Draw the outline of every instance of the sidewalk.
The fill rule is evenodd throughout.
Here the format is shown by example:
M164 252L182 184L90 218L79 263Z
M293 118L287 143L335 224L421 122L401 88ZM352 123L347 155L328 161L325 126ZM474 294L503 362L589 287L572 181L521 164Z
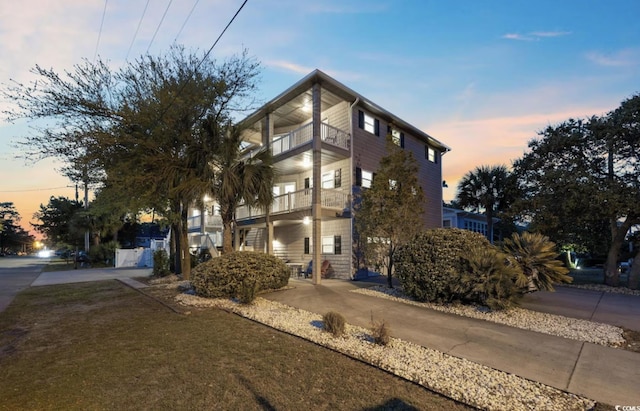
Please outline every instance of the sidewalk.
M375 320L384 319L390 324L392 336L455 356L465 358L481 364L612 405L640 405L640 354L515 328L499 324L448 314L385 299L349 292L354 289L373 285L372 283L337 280L323 280L321 285L314 286L310 281L291 279L290 284L294 289L279 291L264 295L268 299L320 314L333 310L342 313L350 324L366 327L370 326L372 315ZM598 299L587 293L592 302L576 308L582 315L593 316L598 310L609 313L606 319L616 322L609 308L616 305L618 299L614 296L607 296L608 304L598 291ZM574 293L573 297L567 297L572 292L544 295L545 303L534 301L530 302L552 307L554 298L560 303L568 298L576 298L583 293ZM637 307L640 303L640 296L628 302Z
M149 277L152 273L152 268L93 268L89 269L83 269L64 271L60 271L42 272L30 286L40 286L73 283L95 281L141 277Z

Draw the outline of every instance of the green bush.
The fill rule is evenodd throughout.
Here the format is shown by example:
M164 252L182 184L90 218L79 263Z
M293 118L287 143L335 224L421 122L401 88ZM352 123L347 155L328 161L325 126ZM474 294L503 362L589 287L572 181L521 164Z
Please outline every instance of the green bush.
M152 272L155 277L164 277L170 274L169 265L169 257L167 253L164 249L161 249L154 251L153 256L153 272Z
M241 251L225 254L197 265L192 272L191 281L197 295L210 298L229 297L245 299L247 293L256 293L263 290L282 288L288 284L289 276L289 270L286 264L280 259L272 255L256 252ZM249 286L253 290L247 290Z
M336 337L343 335L345 331L345 320L344 316L339 313L332 311L330 311L323 315L323 320L324 330L330 333Z
M546 290L550 291L554 291L553 284L572 282L572 278L568 275L569 271L564 265L562 261L557 259L559 255L555 244L547 237L538 233L533 233L525 232L521 234L516 233L510 238L505 240L503 247L506 253L512 256L528 280L528 291Z
M460 284L461 274L471 272L469 258L474 249L491 247L489 241L481 234L465 230L452 228L428 230L419 234L407 244L399 248L394 258L396 273L406 294L419 301L441 302L449 302L461 299L471 293L474 283Z
M96 263L103 264L107 266L114 266L115 255L116 249L119 248L119 244L115 241L109 241L111 242L103 243L90 247L88 255L89 259L92 263Z
M523 274L519 266L507 255L495 247L491 246L476 249L469 255L470 271L463 273L460 278L460 283L465 290L471 289L469 293L465 296L467 301L487 306L495 310L504 309L517 304L527 284L527 279Z

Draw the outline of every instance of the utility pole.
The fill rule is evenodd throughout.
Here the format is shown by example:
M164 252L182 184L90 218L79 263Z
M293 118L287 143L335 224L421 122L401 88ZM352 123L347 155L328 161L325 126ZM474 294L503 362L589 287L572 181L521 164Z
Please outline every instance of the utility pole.
M86 165L83 170L84 188L84 206L85 212L88 208L88 178ZM89 250L89 229L85 230L84 243L84 249L88 256Z

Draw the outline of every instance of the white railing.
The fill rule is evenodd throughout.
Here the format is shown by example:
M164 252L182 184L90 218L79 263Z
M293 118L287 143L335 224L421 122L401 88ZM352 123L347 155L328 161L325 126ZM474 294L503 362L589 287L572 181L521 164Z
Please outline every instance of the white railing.
M272 205L270 209L270 214L273 215L293 212L299 210L311 208L312 189L310 188L283 194L275 197ZM321 200L322 207L338 209L343 210L349 208L350 202L350 196L348 192L335 189L322 189ZM251 218L257 218L266 216L264 210L243 205L236 209L236 219L241 220Z
M348 150L350 149L350 137L349 133L325 123L321 123L321 132L322 140L332 145Z
M313 130L312 123L309 123L284 135L276 137L271 143L272 154L277 155L286 152L312 140L313 138Z
M222 227L222 221L221 216L217 215L205 215L205 227ZM187 219L187 229L200 229L201 227L202 216L192 216Z
M274 156L280 154L284 153L313 140L313 124L309 123L281 136L276 136L271 143L271 151ZM350 134L340 129L325 123L321 123L321 139L330 144L348 150L350 147Z

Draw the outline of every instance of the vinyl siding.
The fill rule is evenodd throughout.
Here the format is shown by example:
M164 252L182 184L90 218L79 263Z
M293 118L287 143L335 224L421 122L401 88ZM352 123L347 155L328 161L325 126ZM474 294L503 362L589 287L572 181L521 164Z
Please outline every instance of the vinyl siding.
M426 201L424 219L426 228L442 227L442 186L441 158L438 154L438 163L431 163L425 157L425 142L400 129L404 134L404 150L410 151L418 162L419 168L418 178L424 192ZM381 136L377 136L358 127L358 109L372 115L362 108L355 107L353 111L353 145L354 169L352 173L355 182L355 168L359 167L364 170L376 173L380 161L386 154L386 134L389 124L388 120L374 116L380 121Z

